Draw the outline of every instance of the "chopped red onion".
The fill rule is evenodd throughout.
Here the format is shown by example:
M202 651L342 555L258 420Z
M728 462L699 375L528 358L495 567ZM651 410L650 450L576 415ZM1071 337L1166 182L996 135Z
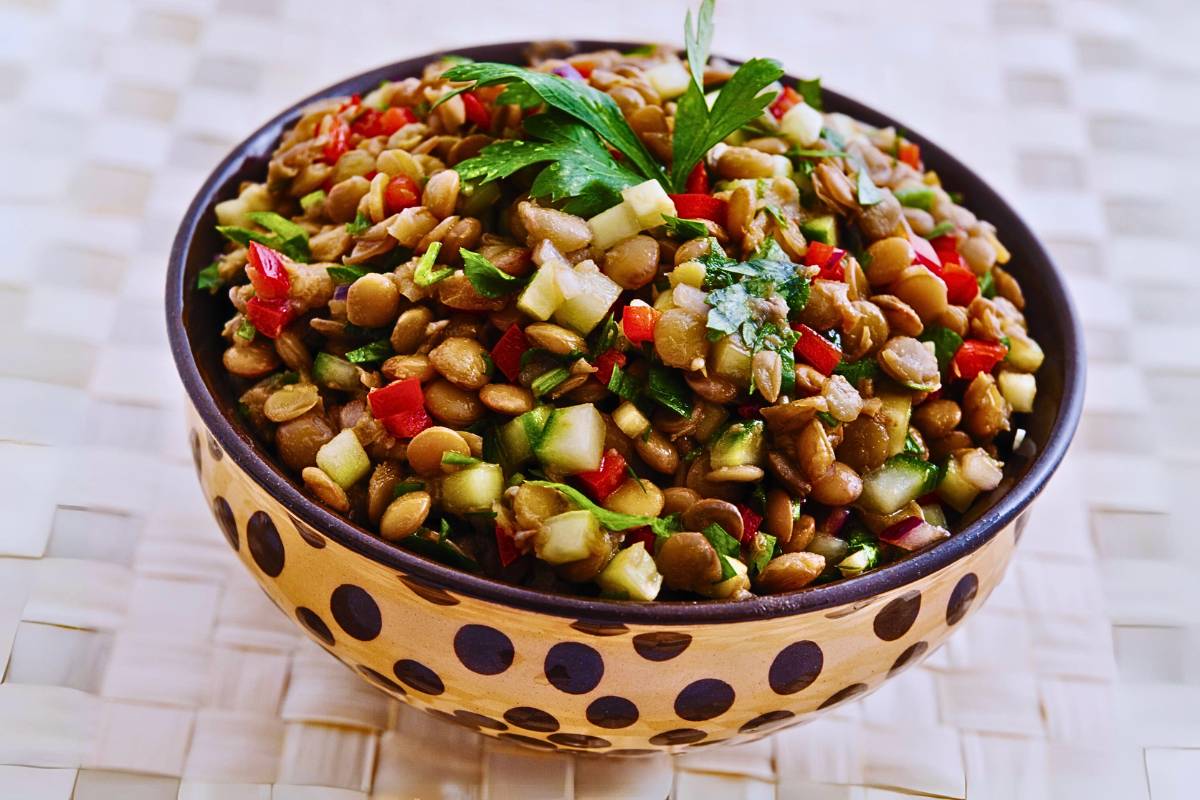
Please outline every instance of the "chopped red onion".
M582 74L569 63L564 63L552 69L553 73L569 80L580 82L586 82Z
M920 549L933 543L949 537L949 532L945 529L928 523L918 516L912 516L904 519L894 524L879 534L879 538L883 541L905 550L912 551Z
M345 300L348 294L349 284L342 283L336 286L334 290L333 299L338 300Z

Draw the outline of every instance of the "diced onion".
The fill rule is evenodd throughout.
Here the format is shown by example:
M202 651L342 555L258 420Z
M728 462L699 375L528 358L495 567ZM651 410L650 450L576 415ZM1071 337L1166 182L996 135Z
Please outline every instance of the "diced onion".
M878 535L881 540L907 551L914 551L949 537L949 532L945 529L928 523L918 516L912 516L905 519L891 526Z

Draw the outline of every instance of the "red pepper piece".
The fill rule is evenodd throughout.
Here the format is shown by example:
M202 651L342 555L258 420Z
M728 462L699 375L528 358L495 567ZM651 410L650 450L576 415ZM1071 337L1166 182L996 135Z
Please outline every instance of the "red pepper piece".
M687 193L692 194L708 194L710 189L708 176L705 164L701 159L696 165L688 177L685 188Z
M962 259L958 251L958 241L955 236L947 234L930 240L931 245L937 254L942 265L951 264L962 264Z
M338 160L349 148L349 141L351 133L350 127L342 118L335 118L328 134L329 138L324 147L323 154L325 162L331 165L335 164Z
M649 306L638 306L630 305L625 307L622 317L622 326L624 334L629 341L636 344L654 340L654 329L660 316L661 312Z
M389 214L394 214L411 207L419 205L421 196L420 189L413 179L405 175L396 175L390 179L385 189L385 204Z
M627 361L627 357L625 354L615 350L609 350L596 358L594 365L598 371L594 375L603 385L607 386L611 379L615 366L624 367Z
M947 296L950 303L961 306L968 306L979 293L979 285L974 273L956 263L951 263L944 265L941 276L947 287Z
M906 141L902 141L898 148L898 157L900 161L918 170L922 169L920 146L916 143Z
M517 548L511 531L502 526L498 525L495 528L495 536L499 557L502 567L507 567L519 558L521 554Z
M505 376L511 382L516 382L519 376L521 356L530 348L527 340L521 328L515 322L505 331L491 351L491 357L494 364Z
M990 373L995 366L1006 357L1008 350L1003 344L976 339L967 339L956 352L951 362L951 371L954 376L966 380L972 380L980 373Z
M724 200L707 194L691 193L669 195L676 208L677 216L684 219L705 219L713 221L723 226L727 217L728 203Z
M818 241L808 243L805 259L805 264L809 266L818 266L821 270L817 277L823 279L839 281L844 280L844 271L843 260L847 251Z
M277 338L283 330L295 318L295 310L287 299L270 299L256 296L247 301L246 316L256 330L269 338Z
M940 257L930 242L919 235L911 234L909 238L918 262L940 275L942 266Z
M831 375L841 360L842 354L838 347L810 327L802 323L793 325L793 329L798 331L801 335L795 346L795 352L808 363L826 375Z
M472 92L467 92L462 95L466 119L481 129L487 130L491 128L492 120L491 113L476 94Z
M380 117L379 124L381 135L391 135L406 125L417 121L416 115L408 107L394 106L385 110Z
M424 409L424 397L419 378L415 377L391 383L381 388L371 390L367 397L372 414L375 419L380 420L400 414L409 414L418 409Z
M257 297L270 300L287 299L290 288L290 278L280 253L253 240L249 245L247 255L250 267L247 271Z
M649 554L654 555L655 551L656 537L651 528L647 526L631 529L625 532L623 543L626 547L632 546L638 542L642 542Z
M597 501L602 502L618 488L625 480L627 476L627 467L626 462L622 455L615 449L608 449L603 455L600 467L594 471L580 473L577 477L586 486Z
M373 108L367 108L360 113L351 124L350 128L352 132L364 137L369 138L382 135L382 130L380 124L381 112Z
M752 540L759 530L764 517L756 513L746 505L738 502L736 506L742 519L743 525L743 533L741 539L744 543Z
M801 96L793 87L785 87L769 107L770 113L777 119L781 119L790 109L803 101Z
M361 104L361 95L358 93L354 93L351 97L341 103L338 109L338 113L344 111Z
M423 406L410 411L382 418L381 422L386 430L392 435L398 438L412 438L418 433L432 426L432 421Z

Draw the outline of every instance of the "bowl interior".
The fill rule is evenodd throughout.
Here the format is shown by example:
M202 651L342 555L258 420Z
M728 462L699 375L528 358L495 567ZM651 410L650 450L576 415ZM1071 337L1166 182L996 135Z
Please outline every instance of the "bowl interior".
M369 91L383 80L419 75L424 65L439 54L428 54L361 74L317 92L273 118L243 142L214 170L188 209L172 249L166 296L169 334L176 363L193 403L223 449L304 521L329 533L338 541L369 556L460 590L563 615L587 614L596 619L651 619L677 622L771 616L853 602L910 581L944 565L979 546L1019 514L1038 493L1065 453L1079 416L1083 392L1083 358L1076 317L1061 278L1043 247L1014 211L976 174L907 125L826 89L826 110L844 112L872 125L903 127L907 136L921 144L924 161L937 171L947 189L964 193L967 207L995 225L1012 258L1008 268L1021 283L1027 301L1026 314L1032 333L1047 354L1039 374L1035 411L1024 419L1029 438L1004 483L972 509L973 522L938 546L854 579L793 593L740 602L626 603L553 595L514 587L452 570L390 545L308 500L268 452L239 424L234 390L221 365L222 341L217 334L232 309L226 296L194 291L196 276L224 246L215 229L214 203L235 196L240 182L260 180L276 142L304 106L319 98ZM454 52L479 60L524 63L528 41L464 48ZM635 43L582 41L569 45L578 52L604 48L631 49Z

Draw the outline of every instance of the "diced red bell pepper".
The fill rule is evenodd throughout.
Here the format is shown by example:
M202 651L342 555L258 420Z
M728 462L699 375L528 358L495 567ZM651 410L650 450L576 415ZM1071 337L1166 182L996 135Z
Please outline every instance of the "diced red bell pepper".
M607 386L611 379L615 366L624 367L627 361L627 356L622 352L615 350L609 350L597 357L594 364L597 370L595 376L603 385Z
M842 354L838 347L807 325L801 323L791 326L801 334L795 346L795 352L808 363L827 376L831 375L841 360Z
M577 478L587 487L592 495L598 502L602 502L618 488L625 480L627 476L627 467L626 462L622 455L615 449L609 449L604 452L599 469L578 474Z
M809 266L819 266L821 270L817 277L823 279L839 281L844 280L844 271L843 260L847 251L819 241L813 241L808 244L804 263Z
M723 226L726 222L728 206L727 201L707 194L691 193L669 195L675 206L677 216L684 219L705 219L713 221Z
M258 332L272 339L277 338L283 330L296 316L295 309L287 299L270 299L256 296L247 301L246 314L247 318Z
M498 554L502 567L507 567L519 558L521 554L517 548L511 531L502 526L498 525L495 528L495 537L497 545Z
M736 506L742 519L743 525L743 533L741 539L744 543L752 540L759 530L763 519L763 517L755 512L745 504L737 503Z
M691 172L686 182L686 192L690 194L708 194L710 187L705 163L702 159L696 165Z
M378 420L402 414L410 414L416 410L424 408L424 396L419 378L415 377L393 382L383 387L371 390L367 396L368 401L373 417Z
M522 329L514 322L498 340L491 352L492 361L510 382L516 382L519 376L521 365L521 357L530 348Z
M367 138L381 135L380 120L381 116L381 112L373 108L365 108L354 120L350 126L351 132Z
M421 201L420 189L413 179L405 175L396 175L390 179L385 189L385 203L388 214L395 214L405 209L419 205Z
M953 263L958 264L962 263L961 256L958 251L958 241L955 236L947 234L930 240L931 245L937 254L942 265Z
M947 296L950 303L955 305L968 306L979 293L979 284L973 272L956 263L948 263L942 269L941 276L947 287Z
M656 537L652 529L647 526L626 530L623 543L627 548L638 542L642 542L647 552L653 556L655 552Z
M622 327L624 334L629 341L636 344L654 340L654 329L662 312L649 306L636 305L630 305L625 307L622 317Z
M350 127L341 117L335 117L328 134L328 140L324 146L323 153L325 162L331 165L335 164L338 160L349 148L349 141L351 133Z
M965 380L972 380L979 374L983 372L990 373L995 366L1006 357L1008 350L1003 344L976 339L966 339L956 352L951 362L952 374L956 377Z
M247 272L255 291L255 296L269 300L287 299L290 288L290 277L280 253L255 241L251 241L248 248L247 257L250 268Z
M803 101L802 97L793 87L785 87L782 91L769 107L770 112L777 120L782 118L790 109Z
M472 92L467 92L462 95L466 119L481 129L486 130L491 128L492 120L491 113L476 94Z
M898 156L899 160L915 169L921 169L921 162L920 147L917 143L906 141L901 141L898 148Z
M911 234L909 238L917 259L920 263L939 274L942 266L940 257L930 242L919 235Z
M432 421L424 407L420 407L411 411L386 417L380 420L386 430L396 438L410 438L432 426Z
M406 125L416 122L417 118L411 109L401 106L394 106L385 110L380 117L379 124L381 134L389 136Z

